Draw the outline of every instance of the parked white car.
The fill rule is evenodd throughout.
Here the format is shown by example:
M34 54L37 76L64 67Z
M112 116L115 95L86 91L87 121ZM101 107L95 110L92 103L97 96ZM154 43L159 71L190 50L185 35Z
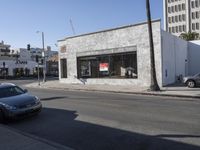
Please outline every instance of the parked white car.
M187 85L188 87L193 88L197 86L200 86L200 73L197 74L193 75L195 76L188 76L183 78L183 83Z

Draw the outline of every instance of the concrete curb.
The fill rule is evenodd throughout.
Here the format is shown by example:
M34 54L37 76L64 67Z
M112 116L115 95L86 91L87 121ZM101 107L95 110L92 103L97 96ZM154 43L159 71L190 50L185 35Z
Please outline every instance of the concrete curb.
M129 94L142 95L158 96L171 97L187 98L198 99L200 99L200 96L185 95L175 94L170 94L160 93L144 92L136 92L116 91L107 90L95 89L85 89L75 88L77 89L69 88L62 88L56 87L56 90L63 90L78 91L93 91L98 92L113 93ZM55 87L49 87L51 86L47 87L43 86L38 87L40 86L35 86L25 85L26 87L37 88L50 89L54 89L55 91Z

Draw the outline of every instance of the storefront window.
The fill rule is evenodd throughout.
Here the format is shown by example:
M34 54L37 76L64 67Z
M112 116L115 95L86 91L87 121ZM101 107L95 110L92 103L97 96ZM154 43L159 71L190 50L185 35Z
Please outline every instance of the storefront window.
M67 59L61 59L60 61L61 65L60 63L61 67L61 78L67 78Z
M80 71L82 72L80 72L82 77L90 77L91 75L91 65L90 61L83 61L81 62L81 66Z
M115 54L103 55L87 57L79 57L78 60L78 77L81 78L137 78L137 56L136 52L132 52L128 53L123 53Z
M1 78L7 76L8 76L8 68L0 68L0 76Z

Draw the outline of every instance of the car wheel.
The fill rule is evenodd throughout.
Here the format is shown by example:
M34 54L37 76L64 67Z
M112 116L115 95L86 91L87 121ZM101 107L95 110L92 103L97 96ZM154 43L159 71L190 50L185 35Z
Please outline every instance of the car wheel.
M195 82L193 80L189 80L188 82L187 80L187 86L190 88L194 88L195 86Z

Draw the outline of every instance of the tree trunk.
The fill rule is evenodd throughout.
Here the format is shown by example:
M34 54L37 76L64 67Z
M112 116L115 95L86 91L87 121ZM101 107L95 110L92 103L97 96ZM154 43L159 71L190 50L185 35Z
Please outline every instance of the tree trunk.
M150 69L151 80L150 89L152 91L160 91L159 84L158 86L156 75L155 63L154 50L153 36L152 29L151 18L150 5L149 0L146 0L146 5L147 17L148 21L147 19L148 25L149 38L150 50L150 65L151 69L150 67L151 71Z

